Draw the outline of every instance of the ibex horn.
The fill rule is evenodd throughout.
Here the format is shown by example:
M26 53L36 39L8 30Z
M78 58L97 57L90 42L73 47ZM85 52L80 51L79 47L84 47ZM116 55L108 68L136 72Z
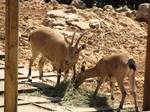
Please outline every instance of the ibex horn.
M70 45L73 45L73 43L76 32L74 32L72 36L72 39Z
M79 42L81 39L88 31L85 31L78 39L75 45L75 47L78 47Z

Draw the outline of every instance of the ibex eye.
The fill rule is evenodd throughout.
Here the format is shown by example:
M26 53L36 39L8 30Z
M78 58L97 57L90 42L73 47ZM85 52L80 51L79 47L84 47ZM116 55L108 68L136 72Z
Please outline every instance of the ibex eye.
M76 54L79 52L77 51L73 52Z

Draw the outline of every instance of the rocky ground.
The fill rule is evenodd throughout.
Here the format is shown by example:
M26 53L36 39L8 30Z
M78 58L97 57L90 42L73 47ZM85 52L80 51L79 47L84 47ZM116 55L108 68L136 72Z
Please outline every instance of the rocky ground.
M86 37L82 39L81 44L87 43L87 48L81 53L80 58L78 64L78 71L83 61L86 61L86 66L89 67L93 66L96 62L104 56L118 52L124 52L132 56L136 61L137 65L136 84L137 88L138 102L141 107L142 105L144 76L145 58L146 45L147 29L147 24L143 22L139 22L135 20L135 16L136 12L128 9L125 10L122 8L116 10L109 6L104 7L103 9L94 7L95 8L81 10L74 7L65 5L55 4L50 3L46 4L40 0L26 0L28 1L23 1L19 3L19 41L19 63L23 64L28 67L28 61L31 55L30 49L30 45L28 42L28 35L33 31L38 28L42 26L47 26L53 28L57 30L70 39L74 31L77 31L77 36L86 30L90 29L89 33ZM0 1L0 50L4 52L4 40L5 40L4 36L5 32L4 33L5 13L5 3ZM110 92L109 87L106 82L100 89L104 92ZM116 83L115 91L115 95L118 95L117 100L121 99L120 98L120 93ZM95 81L92 82L84 84L90 88L95 87ZM50 68L48 63L45 67L45 71L49 71ZM130 89L128 82L125 80L126 89ZM132 99L132 97L128 95L128 99ZM132 104L131 100L126 103ZM37 63L35 63L34 66L37 67Z

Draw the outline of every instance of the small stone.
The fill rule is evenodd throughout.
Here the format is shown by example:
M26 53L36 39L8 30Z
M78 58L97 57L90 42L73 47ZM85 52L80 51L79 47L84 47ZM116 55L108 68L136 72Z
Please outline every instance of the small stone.
M60 97L52 97L51 100L52 103L56 103L60 102L62 98Z

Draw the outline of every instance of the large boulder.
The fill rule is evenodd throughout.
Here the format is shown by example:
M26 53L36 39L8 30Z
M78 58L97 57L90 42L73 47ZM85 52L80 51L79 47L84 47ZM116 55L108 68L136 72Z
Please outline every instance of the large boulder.
M81 0L73 0L71 4L72 5L76 7L77 8L82 9L86 8L86 4Z
M148 14L150 3L142 3L144 4L140 4L138 8L138 11L136 17L137 20L147 21L148 17Z
M108 11L114 11L114 9L112 5L105 5L103 8L103 10Z
M49 26L57 29L64 29L68 26L71 27L75 27L82 30L85 30L90 28L89 25L88 21L87 23L86 20L86 19L80 15L79 15L75 13L67 13L70 12L70 7L68 12L68 10L59 10L61 9L56 10L52 10L48 11L44 20L43 23L45 26Z
M127 8L129 7L125 5L125 6L117 8L116 11L117 12L121 13L124 12L131 12L131 9Z

